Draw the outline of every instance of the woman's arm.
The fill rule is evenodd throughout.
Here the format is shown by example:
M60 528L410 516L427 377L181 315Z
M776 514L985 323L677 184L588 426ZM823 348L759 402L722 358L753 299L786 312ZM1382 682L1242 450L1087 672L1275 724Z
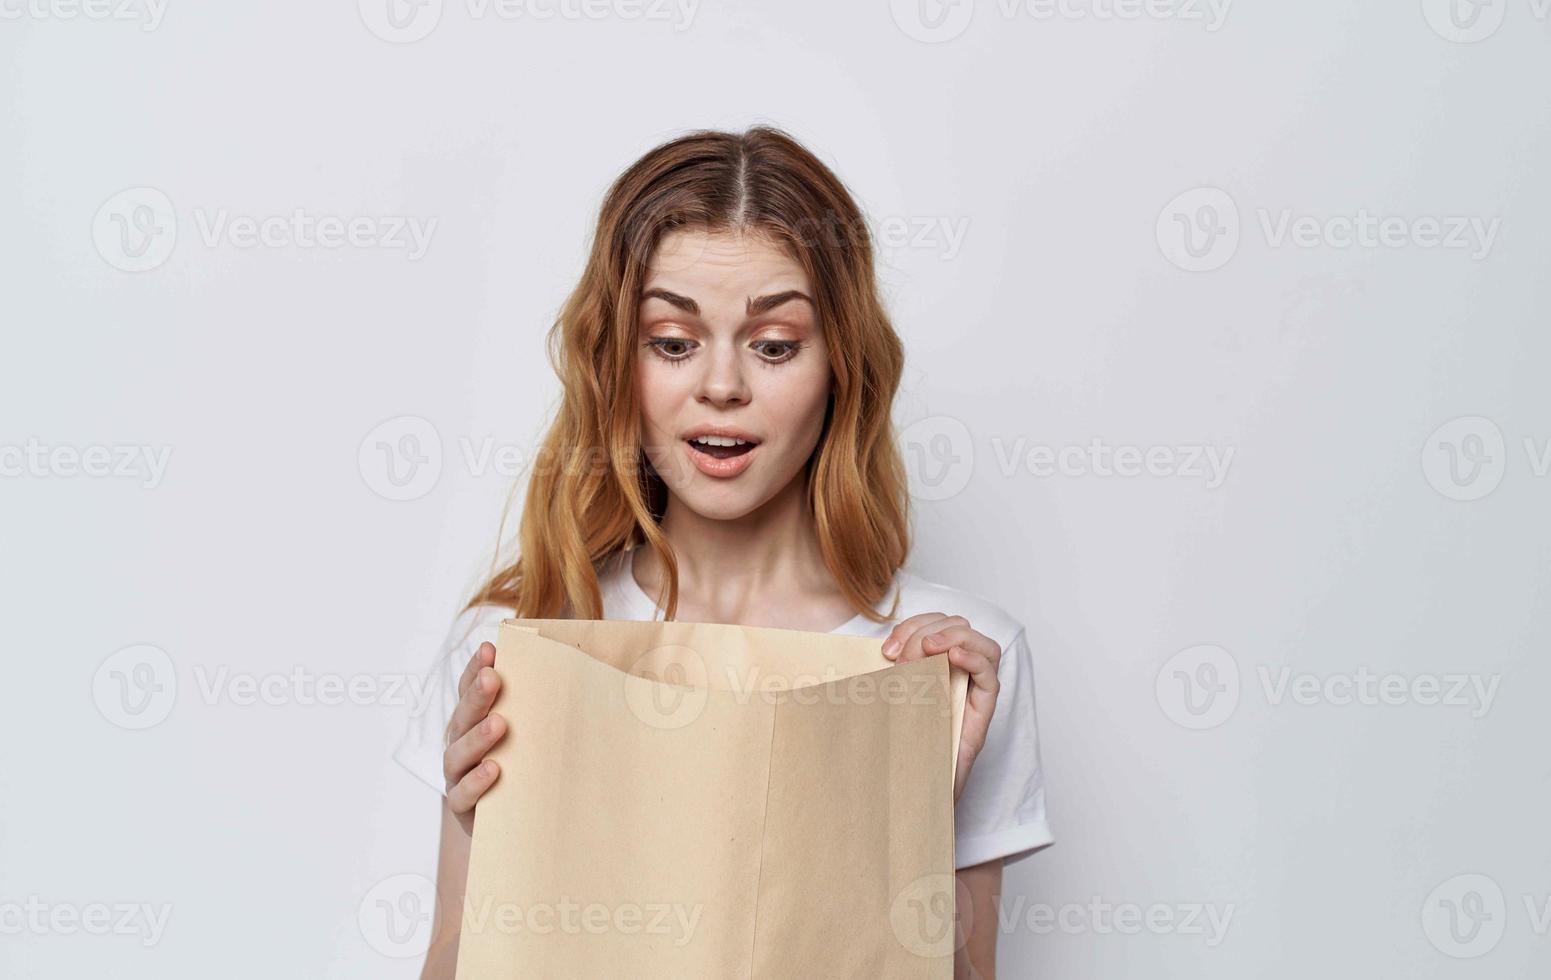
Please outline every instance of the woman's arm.
M955 980L994 980L999 917L998 910L1003 873L1003 859L997 859L959 870L956 877L962 887L958 890L959 898L968 900L969 909L960 911L958 918L960 923L968 922L968 934L964 943L955 953Z
M471 839L443 797L441 805L441 828L437 868L436 897L432 936L420 980L454 980L461 925L462 908L465 892Z

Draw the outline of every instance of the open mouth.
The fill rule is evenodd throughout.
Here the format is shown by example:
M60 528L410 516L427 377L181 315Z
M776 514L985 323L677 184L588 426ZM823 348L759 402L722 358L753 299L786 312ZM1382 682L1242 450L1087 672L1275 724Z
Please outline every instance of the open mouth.
M756 443L744 442L740 444L727 445L719 444L731 440L724 440L709 443L691 439L686 441L692 449L703 454L719 459L731 458L744 455L755 447Z

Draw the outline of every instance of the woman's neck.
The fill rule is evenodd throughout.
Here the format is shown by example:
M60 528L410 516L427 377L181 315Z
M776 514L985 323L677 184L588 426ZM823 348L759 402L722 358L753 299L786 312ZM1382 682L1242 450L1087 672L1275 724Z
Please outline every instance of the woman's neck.
M856 615L839 591L819 549L815 525L804 504L805 484L800 478L757 510L736 519L719 519L695 513L671 496L661 524L678 563L679 589L677 620L829 631ZM654 550L640 547L634 553L633 577L649 596L666 596L666 571Z

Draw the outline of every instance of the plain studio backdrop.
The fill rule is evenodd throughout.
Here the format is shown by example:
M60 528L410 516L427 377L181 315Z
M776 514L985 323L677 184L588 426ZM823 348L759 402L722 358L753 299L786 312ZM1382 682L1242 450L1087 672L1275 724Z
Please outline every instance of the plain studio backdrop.
M909 355L895 416L914 484L914 572L993 599L1028 627L1054 844L1009 869L1002 903L1003 977L1528 977L1551 967L1548 549L1551 323L1551 25L1545 0L1383 4L1096 0L857 3L580 0L221 4L3 0L0 70L4 386L0 386L0 585L5 645L0 720L0 970L6 977L415 977L435 856L437 797L390 760L419 679L494 548L502 507L558 396L542 337L578 275L604 188L644 150L691 128L775 123L812 148L854 191L878 240L882 288Z

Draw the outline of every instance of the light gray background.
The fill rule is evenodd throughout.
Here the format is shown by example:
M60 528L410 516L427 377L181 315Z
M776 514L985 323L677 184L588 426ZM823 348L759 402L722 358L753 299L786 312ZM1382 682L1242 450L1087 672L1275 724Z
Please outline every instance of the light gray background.
M466 453L530 451L557 394L540 339L578 273L604 187L641 152L686 128L782 124L839 171L882 235L881 278L910 359L896 414L917 479L915 572L994 599L1030 630L1054 844L1007 874L1004 977L1531 977L1551 967L1548 728L1548 317L1551 31L1543 0L1499 0L1451 15L1446 2L1121 5L1105 0L1036 5L707 1L695 7L527 5L518 16L459 0L390 27L383 2L127 5L122 19L48 0L6 0L0 25L0 269L5 383L0 388L0 572L6 667L0 702L0 974L10 977L414 977L415 901L433 870L437 799L388 759L409 710L394 683L424 670L491 548L512 478ZM201 227L297 212L369 221L357 246L317 247L273 226L266 245ZM1068 450L1102 449L1157 454L1151 473L1099 473ZM408 219L435 223L423 255L372 236ZM1394 676L1391 704L1343 697L1358 672ZM123 902L168 914L154 942L143 909L89 933L79 924ZM306 681L361 684L355 703L308 704ZM1495 232L1462 248L1426 243L1458 218ZM1391 217L1391 242L1350 240L1342 221ZM381 444L426 460L401 487L391 481ZM73 454L127 461L125 475L84 475ZM1230 463L1220 480L1190 461L1213 452ZM1455 677L1493 697L1453 703ZM1282 216L1319 227L1278 237Z

